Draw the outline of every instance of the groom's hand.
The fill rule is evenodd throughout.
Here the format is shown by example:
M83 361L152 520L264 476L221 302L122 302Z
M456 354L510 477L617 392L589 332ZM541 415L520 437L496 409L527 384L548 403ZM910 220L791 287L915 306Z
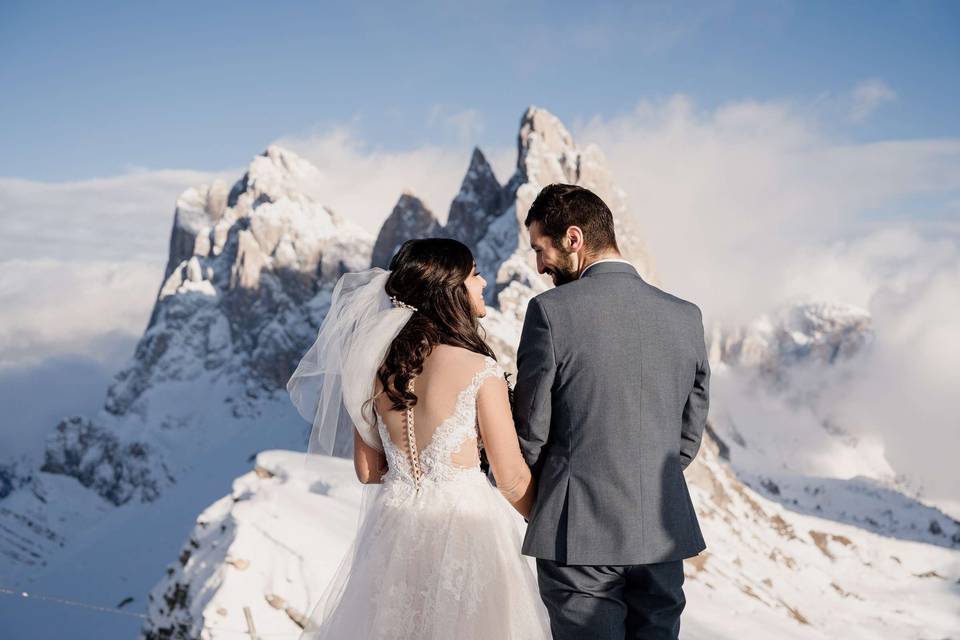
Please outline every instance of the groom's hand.
M697 455L701 444L702 436L708 413L709 407L710 366L705 344L702 314L699 307L693 306L696 311L695 339L698 356L693 386L689 393L682 415L682 421L680 455L681 469L685 470Z

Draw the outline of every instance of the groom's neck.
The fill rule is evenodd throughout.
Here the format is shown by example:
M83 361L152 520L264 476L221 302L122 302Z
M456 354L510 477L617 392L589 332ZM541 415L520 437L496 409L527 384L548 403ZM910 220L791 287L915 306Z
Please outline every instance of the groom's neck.
M608 250L586 257L578 272L578 278L591 265L601 260L608 259L624 259L618 250L612 249L613 250Z

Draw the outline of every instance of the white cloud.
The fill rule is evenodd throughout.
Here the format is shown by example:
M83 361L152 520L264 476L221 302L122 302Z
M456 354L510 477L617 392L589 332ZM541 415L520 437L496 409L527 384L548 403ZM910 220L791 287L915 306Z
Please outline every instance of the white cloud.
M338 128L328 132L301 138L282 138L276 142L292 150L308 159L319 168L323 176L323 183L318 190L323 193L324 202L339 213L356 221L375 234L403 191L410 190L423 200L441 221L445 221L450 203L457 193L469 163L471 146L461 145L447 147L425 146L407 150L385 150L359 140L346 128Z
M149 261L132 261L101 260L80 255L53 256L26 259L16 258L0 262L0 370L35 366L47 359L68 354L82 357L103 365L117 366L132 354L132 349L125 351L142 335L162 280L164 263Z
M120 176L56 183L0 177L0 370L11 380L30 377L35 367L51 367L50 360L66 358L77 366L116 370L131 354L136 341L142 335L163 276L176 198L187 187L219 178L237 178L238 172L213 173L182 170L134 171Z
M180 170L137 171L116 177L54 183L0 177L0 368L10 373L16 368L29 369L52 357L79 356L100 366L115 368L133 353L131 347L144 330L163 275L176 198L187 187L221 177L236 177L236 171L222 174Z
M866 237L825 251L822 259L810 263L818 272L811 275L830 286L838 282L870 295L865 305L872 315L877 339L864 357L848 363L854 369L846 384L833 388L831 401L842 423L860 432L878 433L883 437L887 459L898 472L906 475L925 496L935 499L958 499L955 459L960 441L960 417L954 395L960 387L960 321L960 248L953 239L926 239L906 227L874 232Z
M46 257L68 260L102 259L107 260L150 260L164 264L177 196L186 188L218 178L237 179L239 171L213 173L184 170L141 170L118 176L66 182L52 183L14 178L0 178L0 254L4 259Z
M855 86L850 95L850 104L849 119L854 122L863 122L883 103L895 100L897 96L895 91L880 79L870 79L861 82Z
M957 238L948 236L935 236L910 223L903 222L894 224L888 223L861 236L824 245L811 246L797 252L792 263L785 268L788 277L783 283L783 295L785 299L807 300L816 299L850 303L865 309L870 308L879 292L891 291L903 294L923 286L940 274L952 272L960 258Z
M456 143L461 146L473 146L485 128L483 114L475 109L461 109L442 104L435 104L430 109L427 121L427 127L439 127Z

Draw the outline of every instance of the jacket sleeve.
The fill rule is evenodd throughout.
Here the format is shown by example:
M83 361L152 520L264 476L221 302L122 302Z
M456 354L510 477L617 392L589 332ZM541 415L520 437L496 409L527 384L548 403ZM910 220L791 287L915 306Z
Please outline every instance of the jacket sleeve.
M517 360L518 375L514 391L516 427L524 457L529 466L536 468L549 436L552 404L551 391L557 367L551 330L548 318L537 298L532 298L528 306L520 339Z
M680 456L681 468L686 469L696 456L700 447L703 433L708 414L709 402L710 367L705 343L702 319L702 313L699 308L695 306L697 315L695 337L697 356L696 370L692 388L689 393L682 415L682 422Z

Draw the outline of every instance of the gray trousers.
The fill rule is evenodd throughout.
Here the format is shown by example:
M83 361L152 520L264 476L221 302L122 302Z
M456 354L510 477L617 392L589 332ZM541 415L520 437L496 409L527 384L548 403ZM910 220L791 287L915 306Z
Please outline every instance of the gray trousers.
M680 616L686 602L682 587L684 580L682 560L651 564L614 566L567 565L537 558L538 578L541 596L549 613L553 640L623 640L627 639L658 640L675 640L679 638Z

